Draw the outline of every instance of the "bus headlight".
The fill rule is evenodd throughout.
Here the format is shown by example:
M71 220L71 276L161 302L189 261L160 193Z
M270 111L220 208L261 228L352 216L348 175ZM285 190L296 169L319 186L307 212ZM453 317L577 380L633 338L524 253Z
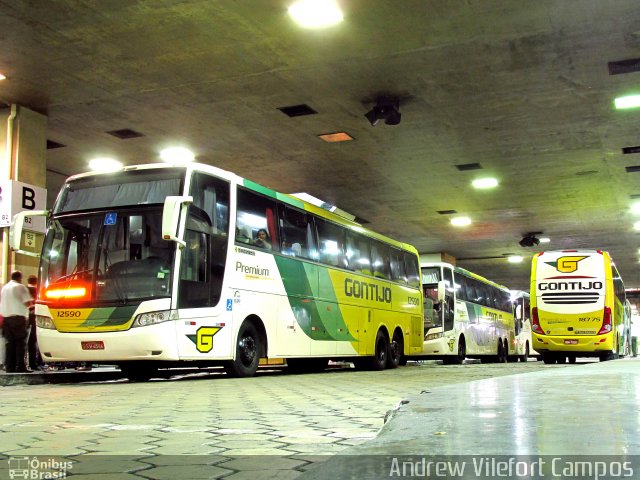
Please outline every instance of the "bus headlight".
M175 310L167 310L161 311L150 312L142 314L137 315L134 320L132 327L138 327L152 325L178 319L178 312Z
M425 340L433 340L444 337L442 332L437 332L439 333L433 333L426 335Z
M51 329L55 330L56 328L54 324L53 323L51 318L45 316L37 315L36 318L36 326L42 328L47 329Z

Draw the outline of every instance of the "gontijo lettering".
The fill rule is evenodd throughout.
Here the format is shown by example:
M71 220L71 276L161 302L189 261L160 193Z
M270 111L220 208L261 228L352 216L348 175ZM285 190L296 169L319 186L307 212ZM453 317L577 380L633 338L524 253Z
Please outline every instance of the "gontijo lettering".
M599 281L579 282L581 281L570 281L566 282L540 282L538 285L538 289L542 291L548 290L550 291L573 290L598 290L603 288L603 283Z
M368 283L363 281L354 280L346 277L344 287L346 296L368 300L372 300L391 304L392 298L391 288L372 283Z

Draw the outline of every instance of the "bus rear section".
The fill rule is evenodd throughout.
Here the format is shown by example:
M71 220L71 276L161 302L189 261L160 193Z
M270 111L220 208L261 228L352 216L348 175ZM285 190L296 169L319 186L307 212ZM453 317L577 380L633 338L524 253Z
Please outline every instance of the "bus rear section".
M563 250L537 253L533 258L531 280L531 307L533 348L540 353L545 363L563 363L567 360L572 364L577 357L598 357L602 360L616 359L626 341L626 333L624 329L624 286L615 266L607 252L596 250Z

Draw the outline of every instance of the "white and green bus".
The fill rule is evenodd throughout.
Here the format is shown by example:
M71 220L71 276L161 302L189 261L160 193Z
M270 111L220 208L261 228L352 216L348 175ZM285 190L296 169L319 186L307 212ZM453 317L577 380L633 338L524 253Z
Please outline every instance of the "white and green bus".
M407 356L422 351L423 306L419 274L419 257L414 247L369 231L358 224L289 195L279 193L215 167L205 165L171 166L158 164L127 167L118 172L81 174L68 178L50 212L35 212L49 217L41 258L38 298L36 308L39 347L46 362L76 361L118 365L129 379L147 380L162 367L224 365L227 374L244 377L254 375L261 358L285 360L292 369L321 370L332 360L345 359L364 367L378 370L395 367ZM19 250L23 224L34 212L14 218L12 247Z
M509 355L509 360L517 360L526 361L531 357L539 357L538 353L532 348L532 333L530 309L530 294L523 291L516 290L511 292L514 312L514 324L515 336L514 347L515 351L513 355Z
M425 338L423 354L429 357L443 360L445 364L461 364L465 358L478 358L485 362L493 361L506 362L509 356L516 355L514 321L510 292L507 288L466 270L447 263L428 263L421 265L422 281L425 300Z

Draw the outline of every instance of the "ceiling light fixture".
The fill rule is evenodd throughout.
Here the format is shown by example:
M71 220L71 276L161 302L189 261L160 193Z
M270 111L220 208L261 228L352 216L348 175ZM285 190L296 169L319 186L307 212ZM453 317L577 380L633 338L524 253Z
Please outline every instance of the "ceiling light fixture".
M364 115L372 126L375 126L380 120L384 120L386 125L398 125L401 120L401 114L399 111L399 101L398 97L382 96L377 98L376 105L371 110L364 114Z
M482 178L476 179L472 181L472 186L477 189L489 189L494 188L498 186L498 180L490 177L485 177L487 178Z
M305 28L325 28L340 23L343 19L343 15L339 7L335 1L331 0L300 0L289 6L288 11L292 18L301 26Z
M526 234L525 234L521 240L519 241L519 245L522 247L526 248L527 247L531 247L539 245L540 241L540 240L536 235L543 233L541 232L531 232Z
M640 221L636 222L635 222L633 226L634 230L640 231Z
M352 136L345 132L334 132L336 133L331 133L318 135L319 138L328 143L337 143L341 142L355 140Z
M184 147L171 147L161 151L160 156L163 161L169 163L180 164L184 164L188 163L193 162L195 158L194 153L190 150Z
M615 105L616 109L623 109L636 108L640 106L640 95L628 95L630 96L619 97L614 100Z
M631 206L630 210L632 214L640 214L640 202L634 202Z
M463 226L467 226L471 224L471 219L468 217L455 217L450 220L450 222L453 226L457 226L461 227Z
M550 238L546 237L540 237L539 239L539 243L550 243Z
M99 172L109 172L118 170L123 167L123 163L113 158L105 157L101 157L89 160L89 167L92 171Z
M0 81L3 80L7 79L6 78L6 76L4 74L0 73Z
M523 259L523 257L518 255L511 255L513 256L509 256L507 259L509 263L522 263Z

